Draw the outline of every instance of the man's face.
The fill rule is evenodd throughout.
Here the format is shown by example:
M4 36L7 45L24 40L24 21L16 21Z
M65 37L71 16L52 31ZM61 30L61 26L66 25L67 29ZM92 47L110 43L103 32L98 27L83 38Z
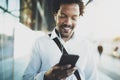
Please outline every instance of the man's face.
M76 27L80 12L79 11L79 5L77 4L63 4L59 7L61 8L59 9L57 14L55 14L56 26L56 28L60 33L63 38L66 38L71 37L72 33L73 34L75 26Z

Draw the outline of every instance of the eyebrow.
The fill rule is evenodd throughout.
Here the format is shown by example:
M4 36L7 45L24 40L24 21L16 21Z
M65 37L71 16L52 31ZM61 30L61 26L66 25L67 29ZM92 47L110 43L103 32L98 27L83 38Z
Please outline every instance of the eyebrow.
M64 12L60 12L60 14L68 16L64 13ZM76 14L72 16L77 17L79 16Z

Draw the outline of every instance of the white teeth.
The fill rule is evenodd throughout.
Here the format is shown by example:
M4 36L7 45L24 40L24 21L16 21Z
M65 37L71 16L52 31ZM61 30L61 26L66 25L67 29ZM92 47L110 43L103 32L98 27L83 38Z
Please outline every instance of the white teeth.
M62 26L62 27L65 32L69 32L71 29L71 27L69 26Z
M63 29L68 30L71 28L66 27Z
M71 28L65 27L65 29L69 29Z

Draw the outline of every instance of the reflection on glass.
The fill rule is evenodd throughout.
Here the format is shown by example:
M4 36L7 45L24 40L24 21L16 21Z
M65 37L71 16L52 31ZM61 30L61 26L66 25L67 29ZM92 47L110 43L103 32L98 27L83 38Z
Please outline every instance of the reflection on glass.
M11 17L11 14L7 12L7 10L10 11L16 9L18 10L19 6L18 8L19 5L16 4L19 4L19 0L0 0L0 80L14 80L14 28L12 24L14 23L13 20L14 19L18 20L16 19L18 18L14 18L12 15ZM18 11L17 10L15 14L14 12L15 15L19 15L18 13L20 12Z
M14 40L14 36L13 35L9 36L5 34L0 34L0 80L13 80L13 65L14 67L13 62L13 54L14 42L13 44Z

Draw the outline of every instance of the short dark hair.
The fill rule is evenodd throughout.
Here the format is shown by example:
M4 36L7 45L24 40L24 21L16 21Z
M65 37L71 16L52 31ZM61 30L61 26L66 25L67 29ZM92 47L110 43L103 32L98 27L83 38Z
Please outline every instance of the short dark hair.
M83 15L84 11L84 4L82 0L53 0L53 7L52 8L53 14L57 13L59 9L61 4L70 4L74 3L79 5L80 16L81 15Z

